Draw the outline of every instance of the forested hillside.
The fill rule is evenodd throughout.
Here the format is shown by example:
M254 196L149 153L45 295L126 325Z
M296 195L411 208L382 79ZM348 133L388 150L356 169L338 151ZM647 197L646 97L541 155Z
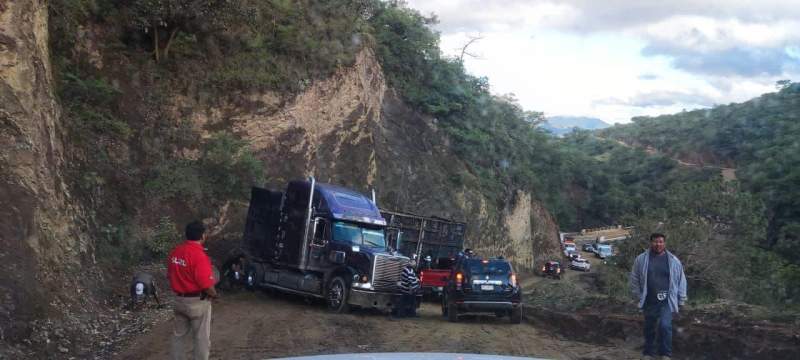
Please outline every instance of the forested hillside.
M736 240L729 249L735 249L743 243L754 248L748 259L764 267L761 271L771 273L785 289L778 291L775 296L796 304L800 286L800 261L796 255L800 249L800 214L798 204L800 200L800 142L797 137L800 133L800 85L784 82L780 90L740 104L734 104L664 116L634 118L632 123L598 131L597 135L679 160L699 171L718 171L720 167L734 168L737 181L718 190L744 196L750 212L736 211L740 215L748 213L747 217L729 221L727 226L751 227L751 231L743 230L731 232L725 237ZM687 184L681 184L680 200L671 207L680 211L718 213L710 210L718 204L717 192L708 187L704 191ZM708 205L691 209L704 203Z
M779 91L743 103L650 118L634 118L632 124L615 126L599 133L603 136L644 147L651 147L662 153L696 164L733 167L744 189L760 196L767 203L769 222L768 242L764 244L787 255L787 259L797 260L796 254L800 251L800 206L800 142L798 138L800 131L800 84L787 84Z

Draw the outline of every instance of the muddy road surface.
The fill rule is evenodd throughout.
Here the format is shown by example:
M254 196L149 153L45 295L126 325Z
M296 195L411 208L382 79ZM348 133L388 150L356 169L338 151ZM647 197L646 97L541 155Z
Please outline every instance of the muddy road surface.
M307 303L299 298L280 294L270 295L259 292L244 292L225 296L214 304L212 320L212 359L261 359L301 355L371 352L458 352L523 356L563 359L598 358L603 359L638 359L638 352L628 344L612 343L600 345L574 341L528 321L518 325L511 325L507 317L482 316L462 317L459 323L450 323L441 316L440 306L430 302L423 303L417 319L391 319L386 315L370 311L357 310L349 314L331 314L320 303ZM131 340L116 359L169 359L171 321L164 320L154 326L150 331Z

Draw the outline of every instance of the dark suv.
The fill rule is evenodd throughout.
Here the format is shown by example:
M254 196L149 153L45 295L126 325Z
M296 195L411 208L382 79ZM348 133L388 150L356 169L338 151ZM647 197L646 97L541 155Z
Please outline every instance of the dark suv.
M505 259L459 258L451 271L451 275L443 291L442 302L442 313L452 322L458 321L458 315L472 313L493 313L500 317L508 315L512 323L517 324L522 322L522 311L521 290L511 264Z

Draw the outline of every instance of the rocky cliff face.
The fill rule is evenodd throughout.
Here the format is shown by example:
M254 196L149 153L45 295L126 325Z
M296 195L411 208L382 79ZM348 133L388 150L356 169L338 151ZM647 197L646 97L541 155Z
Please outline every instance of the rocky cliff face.
M531 269L535 263L558 252L557 227L552 217L531 195L530 190L508 191L515 195L497 204L479 190L467 165L450 152L446 135L437 128L436 120L412 110L387 85L379 64L371 51L366 49L359 53L354 66L341 69L329 79L315 83L287 104L282 104L276 94L247 95L246 107L232 103L210 106L182 98L177 99L175 108L196 109L190 116L199 128L216 128L227 126L244 138L248 139L266 166L268 187L282 188L288 180L313 175L320 181L340 184L366 192L373 188L377 190L379 206L427 215L451 217L468 223L467 245L486 255L502 255L513 260L520 268ZM454 176L462 177L461 181L452 181ZM241 230L234 226L233 233Z
M80 269L82 255L88 253L90 243L81 231L80 211L73 203L63 178L64 160L64 148L61 125L59 121L60 109L55 99L48 47L48 17L46 1L17 1L13 0L0 2L0 205L0 285L0 338L13 338L27 335L29 321L38 318L60 306L80 288L69 274Z

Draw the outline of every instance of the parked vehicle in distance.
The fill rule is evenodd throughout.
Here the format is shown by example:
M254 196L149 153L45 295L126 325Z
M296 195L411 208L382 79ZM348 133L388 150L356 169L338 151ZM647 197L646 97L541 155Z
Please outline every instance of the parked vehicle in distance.
M589 260L579 257L571 259L569 267L572 269L583 271L587 272L590 271L591 265L588 261Z
M595 251L594 244L592 243L586 243L582 245L582 251L587 252L594 253Z
M501 258L488 259L460 257L453 268L442 296L442 314L447 317L449 321L454 322L459 320L458 316L462 314L481 313L493 313L499 317L508 315L512 324L519 324L522 320L522 292L515 273L509 261Z
M569 258L571 253L576 253L577 251L575 244L564 244L564 247L563 252L565 257Z
M561 271L562 273L560 262L556 261L548 261L542 266L541 275L544 277L551 277L560 280L561 276Z
M614 255L610 255L612 256L608 256L603 259L603 263L607 265L616 266L618 265L618 256Z
M612 245L599 244L596 251L595 256L601 259L605 259L605 258L613 255L613 250L611 246Z

